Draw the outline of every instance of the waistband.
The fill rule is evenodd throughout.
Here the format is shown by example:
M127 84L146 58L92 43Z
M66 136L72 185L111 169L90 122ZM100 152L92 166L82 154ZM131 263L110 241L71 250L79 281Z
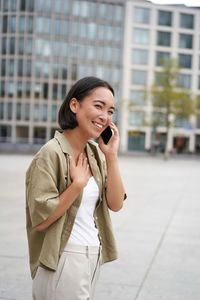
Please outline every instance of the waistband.
M64 250L62 251L66 252L70 252L86 254L99 254L101 250L101 246L87 246L72 244L70 244L70 243L66 245Z

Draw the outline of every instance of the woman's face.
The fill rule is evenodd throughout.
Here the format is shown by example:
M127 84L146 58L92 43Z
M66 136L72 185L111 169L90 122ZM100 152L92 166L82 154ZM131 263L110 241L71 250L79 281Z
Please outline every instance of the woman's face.
M87 138L98 138L104 129L111 123L112 119L112 115L114 111L114 98L112 93L108 88L101 87L96 88L87 96L79 103L75 98L75 102L72 98L70 107L75 114L79 125L78 127L83 135Z

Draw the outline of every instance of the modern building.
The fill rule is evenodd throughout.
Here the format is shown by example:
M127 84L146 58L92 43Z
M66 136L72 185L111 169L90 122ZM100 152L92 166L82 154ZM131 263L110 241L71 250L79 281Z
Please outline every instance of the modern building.
M126 1L124 36L123 69L122 102L123 102L121 114L121 151L149 151L152 146L152 127L147 124L152 124L151 120L159 113L161 121L165 118L164 112L154 112L153 109L149 92L155 80L155 73L161 71L161 57L167 61L171 58L176 58L181 68L179 78L179 85L190 91L192 96L200 95L200 9L187 7L183 5L159 5L146 1L135 1ZM168 148L171 152L178 149L184 152L194 152L200 150L200 120L196 117L192 116L187 120L173 119L174 126L170 130ZM166 140L166 129L161 123L156 130L156 141L163 151ZM131 101L135 104L130 106Z
M0 0L0 68L1 72L0 85L0 149L15 149L26 150L33 149L44 143L52 137L57 126L57 111L71 85L79 78L92 75L103 78L112 84L116 92L116 99L121 99L122 56L124 14L124 1L108 0L103 1L57 0Z
M200 9L183 6L157 5L145 0L134 0L130 1L116 0L0 0L0 7L0 144L0 150L29 150L37 148L52 137L57 126L57 115L58 109L71 85L78 79L85 76L93 75L109 81L113 86L116 92L117 108L115 119L120 129L121 137L121 152L134 151L150 151L152 143L152 129L149 125L154 115L150 97L144 97L144 88L149 90L155 79L155 71L160 70L160 58L176 57L182 69L180 73L180 85L190 90L193 95L200 95ZM175 126L170 131L169 150L176 148L177 141L181 140L184 145L184 151L194 152L200 143L200 121L197 117L191 116L190 120L175 120ZM157 129L157 137L161 145L165 143L166 129L160 125ZM137 104L132 107L129 105L132 100Z

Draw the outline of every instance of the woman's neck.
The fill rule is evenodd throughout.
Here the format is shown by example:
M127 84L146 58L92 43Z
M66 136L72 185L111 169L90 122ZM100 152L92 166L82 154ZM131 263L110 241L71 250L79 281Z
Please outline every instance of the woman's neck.
M88 139L84 137L84 136L80 134L79 129L78 131L76 127L75 129L64 130L63 134L67 139L69 142L72 148L74 155L75 161L77 161L77 157L78 157L80 153L85 153L85 149Z

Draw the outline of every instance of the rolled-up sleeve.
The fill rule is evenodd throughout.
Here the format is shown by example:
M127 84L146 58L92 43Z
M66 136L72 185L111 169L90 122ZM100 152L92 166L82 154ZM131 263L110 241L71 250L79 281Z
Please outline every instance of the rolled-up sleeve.
M28 172L26 178L26 193L27 203L30 215L32 226L34 227L36 226L48 218L49 214L50 216L56 208L59 203L59 192L57 186L57 177L55 168L51 162L51 161L47 160L43 158L38 158L33 161L31 166Z

